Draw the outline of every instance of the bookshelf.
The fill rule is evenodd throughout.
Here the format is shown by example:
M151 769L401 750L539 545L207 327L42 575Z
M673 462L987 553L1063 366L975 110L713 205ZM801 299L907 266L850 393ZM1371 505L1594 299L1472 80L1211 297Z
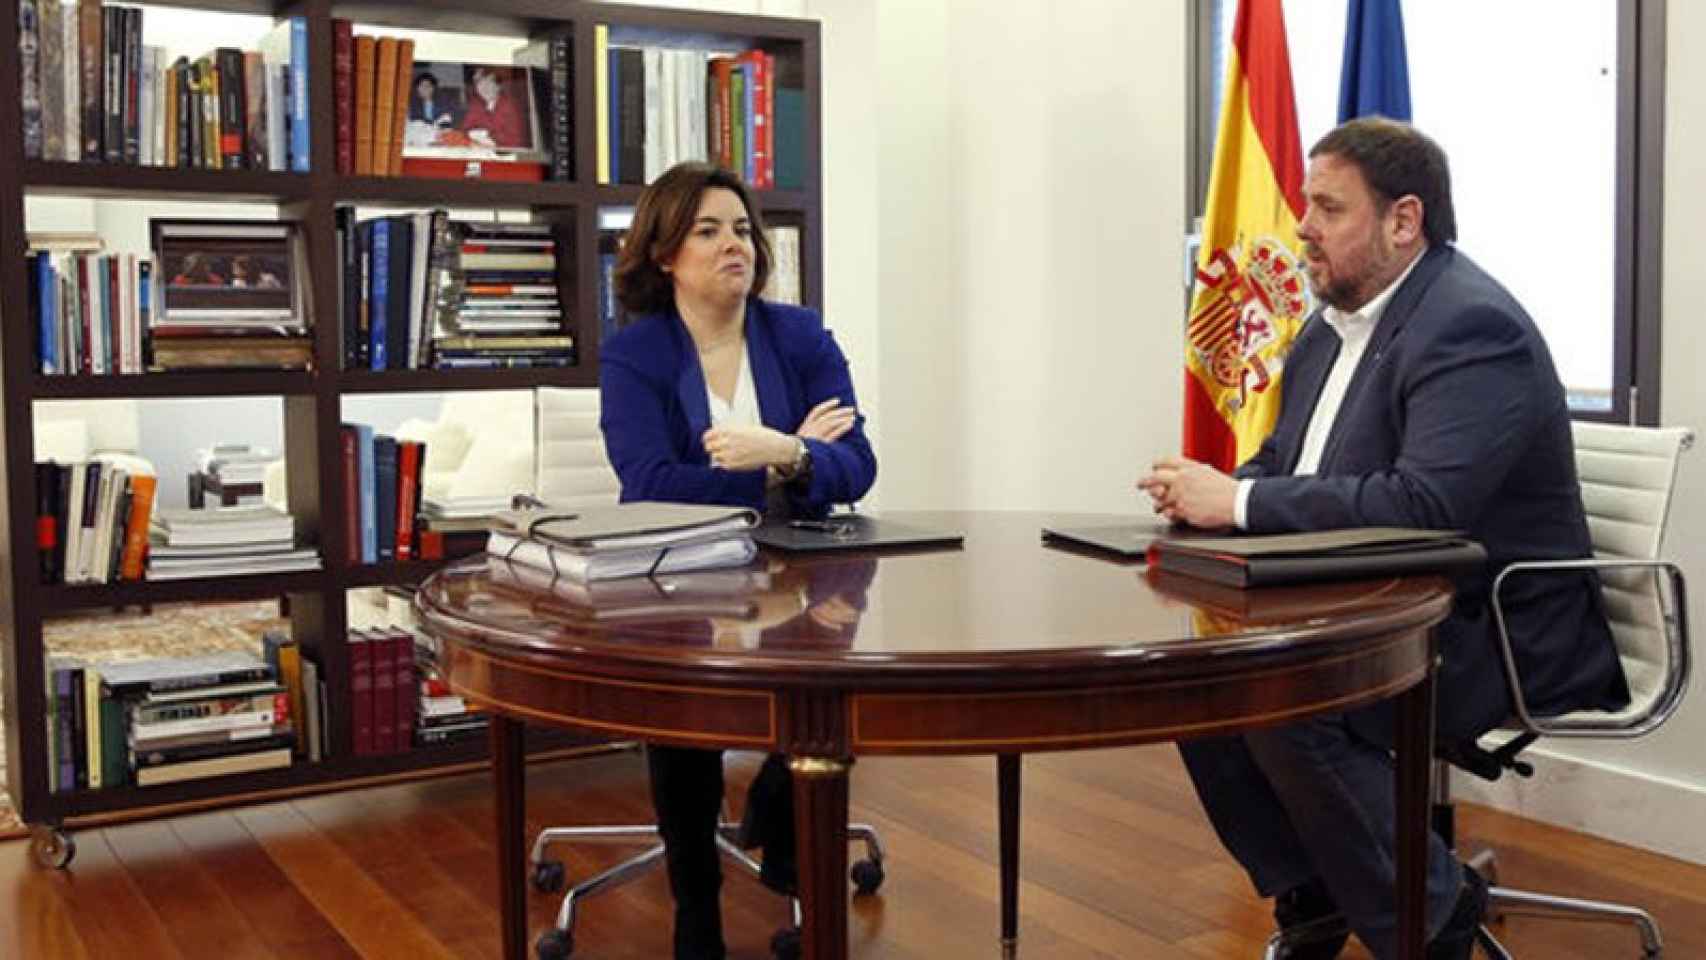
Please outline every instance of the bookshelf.
M391 776L465 770L484 760L485 743L462 743L383 756L353 755L344 595L352 588L416 582L436 566L428 561L376 566L347 566L339 450L343 398L365 394L596 386L598 365L598 216L601 209L633 205L640 192L635 185L598 183L593 60L595 25L622 36L690 44L707 37L737 49L760 47L775 56L804 91L804 186L756 193L765 215L801 227L801 283L804 302L822 308L822 245L820 35L816 22L562 0L300 0L275 4L264 0L168 0L144 5L307 19L309 37L311 168L307 173L167 168L25 159L20 136L0 142L0 423L4 433L4 509L0 511L0 625L8 785L23 820L58 831L68 819L127 816L278 798ZM298 221L307 235L315 369L308 372L176 372L121 376L41 376L27 301L25 196L181 202L192 217L197 203L244 201L277 204L280 218ZM59 615L122 605L274 598L288 596L293 638L322 665L329 709L326 760L275 770L144 787L49 793L46 759L43 623ZM32 408L37 401L94 398L249 397L277 397L282 403L291 513L297 518L299 542L319 546L325 568L315 572L184 581L42 586L36 543ZM347 204L394 209L434 207L524 210L557 229L559 282L577 349L577 366L539 370L344 370L336 275L335 211ZM336 171L332 19L351 19L359 30L420 29L525 40L567 26L572 29L573 180L530 183L338 175ZM0 129L21 129L21 78L11 65L0 71ZM18 50L18 7L0 19L0 50ZM572 743L561 736L540 736L538 747L551 750Z

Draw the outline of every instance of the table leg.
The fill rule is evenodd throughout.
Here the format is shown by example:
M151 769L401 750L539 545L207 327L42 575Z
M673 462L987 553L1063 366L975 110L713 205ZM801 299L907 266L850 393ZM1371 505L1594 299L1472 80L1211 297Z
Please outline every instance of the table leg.
M851 760L795 756L790 762L794 785L799 894L802 913L801 943L804 960L845 960L848 954L847 911L847 867L848 777Z
M1009 960L1016 956L1018 916L1017 906L1020 846L1020 788L1021 754L999 754L998 759L998 804L1002 955Z
M1421 682L1398 696L1396 707L1397 815L1398 835L1397 854L1398 960L1423 960L1426 952L1426 888L1431 796L1430 783L1434 726L1435 678L1431 668Z
M524 882L525 850L525 777L522 723L494 713L489 720L490 746L496 792L496 820L500 908L503 948L503 956L508 960L524 960L528 955Z

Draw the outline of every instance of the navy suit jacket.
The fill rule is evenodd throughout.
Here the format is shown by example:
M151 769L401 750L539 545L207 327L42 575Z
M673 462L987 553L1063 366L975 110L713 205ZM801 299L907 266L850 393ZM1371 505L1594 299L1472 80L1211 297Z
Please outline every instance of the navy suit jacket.
M1462 253L1450 246L1427 250L1388 304L1354 373L1313 476L1292 476L1309 422L1341 340L1317 313L1306 323L1290 354L1282 387L1282 411L1270 438L1235 474L1256 479L1247 504L1246 526L1257 534L1373 525L1462 530L1485 546L1489 561L1485 573L1460 580L1454 611L1440 629L1439 727L1445 737L1472 737L1502 722L1512 711L1496 649L1496 626L1488 603L1493 576L1509 562L1588 557L1591 549L1578 483L1565 393L1545 343L1525 311L1506 290ZM1506 618L1531 711L1546 714L1587 707L1614 709L1628 703L1628 692L1592 574L1570 573L1517 578L1505 585Z
M734 472L711 467L701 437L711 426L706 384L695 347L676 310L641 316L600 346L601 425L609 457L621 483L621 499L737 505L766 509L765 470ZM745 331L749 360L763 425L792 434L815 405L834 396L845 406L858 408L847 361L815 311L748 298ZM860 412L851 430L832 444L807 439L813 465L808 484L785 485L790 507L796 516L823 516L832 504L857 501L868 491L876 476L876 459L863 430L865 416Z

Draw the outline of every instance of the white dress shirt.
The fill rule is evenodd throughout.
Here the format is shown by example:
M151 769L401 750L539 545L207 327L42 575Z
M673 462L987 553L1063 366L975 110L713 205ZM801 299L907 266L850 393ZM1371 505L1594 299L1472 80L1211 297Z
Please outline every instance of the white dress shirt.
M1393 282L1356 311L1346 312L1332 306L1323 308L1322 318L1341 338L1341 346L1325 381L1305 433L1302 448L1293 475L1312 475L1317 472L1323 451L1353 375L1378 323L1396 292L1421 258L1419 252ZM1256 479L1243 479L1239 483L1234 506L1234 524L1241 529L1247 529L1248 502Z

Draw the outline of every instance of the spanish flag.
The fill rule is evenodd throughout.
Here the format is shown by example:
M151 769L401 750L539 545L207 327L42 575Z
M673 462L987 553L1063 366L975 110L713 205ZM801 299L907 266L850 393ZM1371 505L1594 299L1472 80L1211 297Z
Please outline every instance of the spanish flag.
M1186 456L1227 470L1253 455L1276 422L1280 401L1279 382L1288 350L1312 307L1295 231L1304 212L1303 167L1281 0L1240 0L1228 64L1186 339L1186 385L1183 450Z

